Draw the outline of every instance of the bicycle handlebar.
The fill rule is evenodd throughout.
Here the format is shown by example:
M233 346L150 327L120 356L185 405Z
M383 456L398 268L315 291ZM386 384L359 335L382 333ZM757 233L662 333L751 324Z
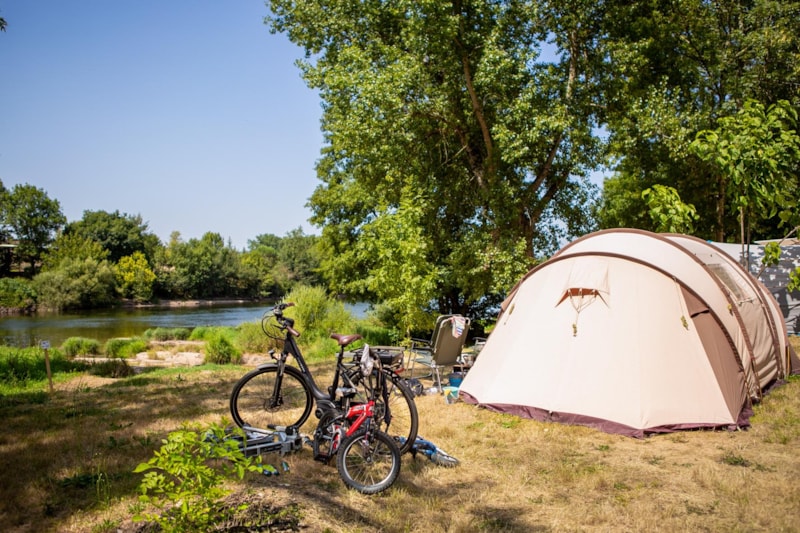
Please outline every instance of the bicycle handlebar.
M300 333L293 328L294 320L283 316L283 312L286 308L291 307L296 304L292 302L282 302L273 308L273 313L276 318L282 327L286 329L289 333L295 337L300 337Z

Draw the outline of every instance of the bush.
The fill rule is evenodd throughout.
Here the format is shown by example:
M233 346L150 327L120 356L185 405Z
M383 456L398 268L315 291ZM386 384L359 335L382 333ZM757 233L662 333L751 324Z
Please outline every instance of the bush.
M285 300L296 303L295 307L287 309L286 314L296 319L295 328L302 333L309 339L327 337L332 333L353 333L356 328L356 322L352 315L345 307L343 303L330 296L321 287L297 286L287 295Z
M116 290L114 272L107 260L99 261L93 258L81 259L73 258L63 260L56 269L43 272L36 276L33 281L34 286L38 295L39 304L44 307L55 309L75 309L101 307L114 303Z
M189 340L196 341L206 341L210 339L213 333L216 328L208 326L201 326L193 329L189 337Z
M399 344L402 338L400 331L394 328L389 328L381 326L365 321L360 321L356 326L356 332L362 335L366 343L373 345L395 346Z
M13 278L0 278L0 307L4 307L18 309L27 309L34 306L36 299L36 293L29 282L25 279Z
M146 330L144 334L145 338L156 341L182 340L186 340L190 338L191 332L188 328L166 328L158 327L158 328Z
M239 364L242 353L235 347L233 342L224 331L219 331L207 341L206 348L206 362L217 364Z
M278 342L266 336L261 327L260 323L248 322L241 324L237 327L236 345L243 353L266 353L271 349L279 349Z
M162 446L148 462L139 464L133 472L138 473L145 472L140 485L141 501L155 506L161 513L144 513L134 517L134 521L149 520L155 521L164 532L197 531L208 531L214 529L213 524L228 521L236 510L224 505L222 498L229 493L224 484L225 479L242 479L247 471L260 473L264 471L260 457L248 458L240 448L238 440L229 438L221 427L214 425L204 432L201 428L184 426L181 430L170 433Z
M89 367L89 373L93 375L104 377L119 378L128 377L134 374L134 370L127 363L124 359L114 359L100 362L93 364Z
M61 349L67 357L74 357L80 355L99 355L101 352L101 347L98 340L80 337L70 337L62 343Z
M109 339L106 343L103 351L107 357L116 358L130 358L141 352L147 351L147 343L145 340L136 338L116 338L114 339Z

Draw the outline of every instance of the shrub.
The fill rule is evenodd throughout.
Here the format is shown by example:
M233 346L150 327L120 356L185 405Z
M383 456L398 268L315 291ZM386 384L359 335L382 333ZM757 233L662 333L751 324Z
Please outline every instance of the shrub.
M36 276L33 281L38 296L39 304L45 307L55 309L74 309L100 307L112 304L115 300L115 279L113 269L107 260L99 261L93 258L81 259L64 259L54 270L44 271Z
M0 307L23 309L31 308L35 304L36 298L36 293L28 280L17 278L0 278Z
M116 278L118 289L121 295L126 298L131 298L135 301L140 302L145 302L151 300L153 295L153 287L156 277L150 267L144 254L139 251L135 251L131 256L121 257L114 270Z
M92 364L89 368L89 373L98 376L116 378L128 377L134 374L134 370L127 363L124 359L112 359Z
M355 331L355 320L350 312L345 307L343 303L328 295L322 287L296 286L286 297L286 301L294 302L296 306L287 310L287 315L296 319L295 328L310 339L328 336L332 333L346 333Z
M371 345L386 345L391 346L398 345L403 337L400 331L395 328L389 328L365 321L359 321L356 326L356 332L360 334L364 337L365 342Z
M229 491L223 488L225 479L243 478L246 471L263 472L259 457L247 459L239 446L239 440L227 438L224 430L218 426L213 426L205 432L198 428L185 427L169 434L163 445L150 460L137 466L134 473L146 472L140 484L141 500L163 511L159 514L144 514L133 517L138 521L145 519L155 521L164 532L205 531L213 529L213 524L229 519L237 509L231 509L223 503L222 499Z
M206 362L217 364L229 364L234 363L238 364L240 362L241 352L235 347L233 342L224 331L219 331L207 341L206 348Z
M198 341L207 341L211 337L213 332L215 328L208 326L200 326L193 329L189 337L189 340Z
M261 327L260 323L248 322L241 324L237 327L236 346L245 353L266 353L271 349L279 348L277 341L266 336Z
M152 329L145 330L144 337L148 339L158 341L181 340L186 340L190 338L191 332L188 328L165 328L160 327Z
M80 337L70 337L62 343L61 349L67 357L74 357L80 355L99 355L101 352L101 347L98 340Z
M103 351L108 357L115 358L130 358L139 353L147 350L147 343L145 340L136 338L117 338L113 339L109 339L106 343Z

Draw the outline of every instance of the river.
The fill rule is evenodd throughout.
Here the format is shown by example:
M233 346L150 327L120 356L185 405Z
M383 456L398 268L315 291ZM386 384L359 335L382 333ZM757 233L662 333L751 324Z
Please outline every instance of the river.
M270 306L264 303L255 305L242 305L219 307L186 307L131 309L120 309L73 313L40 314L29 316L0 316L0 344L21 347L36 345L43 341L48 341L52 347L58 346L66 339L72 337L83 337L95 339L102 343L111 338L137 336L152 328L192 328L202 326L235 326L247 322L258 322ZM355 304L346 306L356 317L362 317L367 309L366 304Z

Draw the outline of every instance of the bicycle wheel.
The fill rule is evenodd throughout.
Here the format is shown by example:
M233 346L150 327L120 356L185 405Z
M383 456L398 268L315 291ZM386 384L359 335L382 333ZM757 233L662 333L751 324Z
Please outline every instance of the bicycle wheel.
M374 422L379 430L384 432L394 438L402 454L409 452L417 436L419 421L419 417L415 402L413 393L407 385L404 379L389 369L384 368L382 371L385 378L386 396L386 403L383 395L379 395L375 400ZM364 379L360 373L354 373L351 377L353 383L366 389L373 385L369 380ZM390 415L388 422L385 415L387 407ZM364 396L371 397L368 390Z
M383 491L391 486L399 475L401 460L401 454L394 440L383 432L361 429L341 442L337 455L337 469L344 483L350 488L364 494L373 494Z
M265 365L245 374L235 385L230 398L230 411L234 421L240 427L248 426L264 430L280 426L286 427L295 426L300 427L307 420L312 408L312 395L302 375L295 367L286 366L280 380L280 388L276 390L278 374L276 365Z

